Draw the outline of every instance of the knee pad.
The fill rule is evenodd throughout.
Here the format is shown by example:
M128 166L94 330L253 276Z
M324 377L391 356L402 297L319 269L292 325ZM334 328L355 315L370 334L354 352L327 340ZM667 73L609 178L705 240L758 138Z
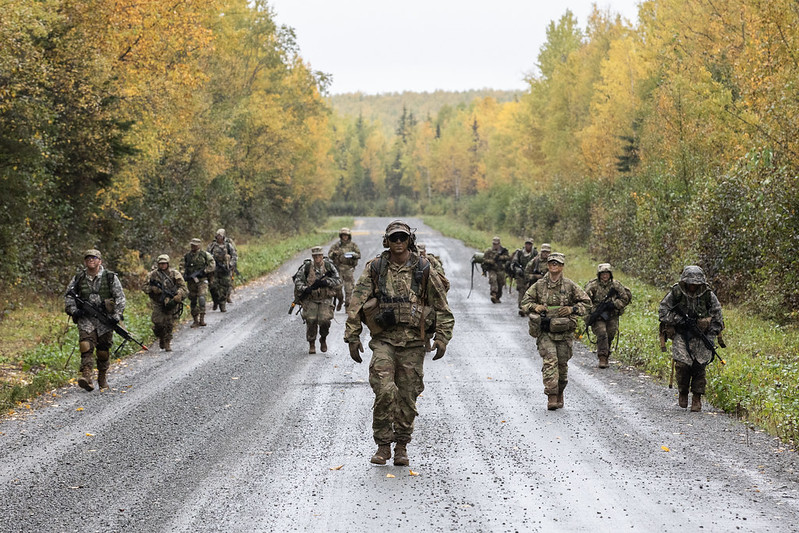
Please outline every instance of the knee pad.
M88 341L80 341L79 344L79 349L81 353L88 353L92 352L94 347L92 343Z

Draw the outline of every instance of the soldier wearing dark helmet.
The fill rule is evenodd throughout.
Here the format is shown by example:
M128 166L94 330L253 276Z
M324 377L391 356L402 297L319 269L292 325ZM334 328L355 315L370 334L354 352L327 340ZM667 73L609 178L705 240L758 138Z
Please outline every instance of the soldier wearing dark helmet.
M360 250L357 244L352 241L352 234L350 228L342 227L339 233L339 241L332 245L328 253L328 257L332 260L338 271L343 284L344 305L346 309L350 301L355 281L354 278L354 271L361 256ZM339 300L337 310L341 309L342 302Z
M113 340L113 328L96 318L87 315L79 307L74 294L95 307L102 310L113 320L117 322L121 321L126 305L126 300L122 286L116 274L102 267L102 254L97 249L89 249L84 254L84 268L80 269L68 285L65 300L65 311L78 326L79 336L79 347L81 354L79 386L88 391L94 390L93 379L96 351L96 364L98 372L97 382L100 388L108 388L107 371L110 365L110 351Z
M159 346L167 352L172 351L171 342L175 323L182 311L182 302L188 295L188 289L185 281L178 270L170 267L170 258L166 253L158 256L155 268L150 273L141 290L150 297L152 310L151 319L153 323L153 333L159 340Z
M592 330L596 337L598 364L599 368L608 368L612 343L618 332L619 324L619 317L630 302L630 294L628 289L618 281L613 278L612 268L609 263L602 263L597 266L597 278L593 279L586 284L585 291L591 299L591 308L589 314L596 312L601 305L606 309L599 315L591 326Z
M692 330L689 323L693 322L698 330L707 337L714 338L721 334L724 325L721 306L716 296L707 284L704 272L699 266L691 265L684 268L679 283L673 285L661 302L659 308L659 318L668 331L667 336L672 339L672 356L674 361L679 394L679 407L688 408L688 392L692 393L691 411L701 411L701 396L705 393L706 383L706 366L712 361L713 353Z
M383 237L383 246L389 250L368 262L354 289L345 330L345 340L348 344L351 358L360 364L363 349L360 339L363 320L372 332L369 345L373 353L369 367L369 381L375 396L373 411L373 436L378 448L371 460L375 464L385 464L392 454L391 443L395 442L394 465L408 466L407 444L411 441L414 421L417 414L416 399L423 390L423 370L426 329L435 328L434 361L443 357L452 335L454 318L448 306L445 289L437 273L426 259L420 257L416 250L414 233L406 222L397 220L389 224Z

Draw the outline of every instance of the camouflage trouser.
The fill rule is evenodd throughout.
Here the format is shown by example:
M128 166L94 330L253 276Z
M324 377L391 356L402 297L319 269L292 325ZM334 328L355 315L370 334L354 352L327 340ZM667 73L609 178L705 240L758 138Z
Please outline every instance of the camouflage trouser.
M521 308L521 303L527 288L528 288L527 283L525 277L515 277L518 296L518 307Z
M230 273L224 273L217 271L212 282L210 282L209 287L213 302L217 304L224 303L231 293L232 287L232 282Z
M614 339L618 332L619 320L618 316L615 316L606 321L600 319L596 321L592 327L592 331L596 335L597 351L597 357L609 357L611 350L610 348Z
M80 368L82 372L84 368L93 369L95 365L95 348L96 350L96 365L99 370L106 370L109 368L110 350L112 346L113 338L113 331L109 331L98 337L96 329L90 332L79 329L79 348L81 352L81 359Z
M152 310L151 319L153 323L152 329L155 336L160 339L166 341L172 341L174 326L176 319L174 312L175 308L167 310L161 305L154 305Z
M537 349L543 361L542 372L544 388L544 393L548 395L557 394L565 389L568 382L568 362L572 355L572 339L557 341L552 340L547 333L542 333L537 339Z
M206 296L208 288L208 284L207 280L203 279L197 284L193 279L188 279L187 284L189 293L189 297L191 305L191 315L195 317L206 312Z
M343 283L344 301L345 306L348 308L355 282L354 277L354 267L344 265L339 266L339 274Z
M503 289L505 285L505 272L492 270L488 272L489 283L491 295L501 299L502 295Z
M330 300L316 301L307 299L302 302L302 316L306 323L306 337L309 342L315 341L318 329L319 337L328 337L330 324L334 314L334 308Z
M368 345L373 351L369 369L369 381L375 396L373 411L373 434L375 442L379 445L388 444L392 442L407 443L411 441L415 418L418 413L416 407L416 399L424 389L423 378L424 346L398 347L373 339Z
M695 363L691 365L686 364L679 361L675 361L675 368L678 390L681 394L688 394L689 391L694 394L705 395L706 381L706 365Z

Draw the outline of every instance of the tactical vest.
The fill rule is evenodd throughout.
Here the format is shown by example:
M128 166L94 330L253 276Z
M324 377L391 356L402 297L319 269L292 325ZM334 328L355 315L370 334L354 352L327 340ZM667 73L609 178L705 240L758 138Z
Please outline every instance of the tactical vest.
M210 254L200 249L196 254L192 252L188 252L184 257L184 263L187 275L190 275L199 271L204 271L210 263L209 260Z
M678 283L673 285L671 289L672 295L672 301L675 307L678 307L689 315L698 318L704 318L710 316L710 312L712 304L711 295L712 291L709 287L701 294L697 297L693 298L686 297Z
M335 290L328 287L322 287L311 292L309 296L311 299L318 300L332 297L335 293ZM311 259L305 259L303 272L305 284L309 287L313 282L308 280L311 271L313 260ZM328 276L335 268L333 262L328 257L324 257L323 260L325 272ZM295 298L299 296L295 287Z
M430 270L430 261L420 256L413 272L410 290L408 297L391 297L387 295L386 289L389 260L386 255L382 255L370 262L369 268L373 287L377 288L376 295L381 313L393 313L395 324L413 327L419 327L423 318L427 315L431 314L429 309L425 309L425 301L427 293L427 286Z
M113 299L111 289L115 275L117 274L109 270L104 270L100 283L99 289L96 293L99 295L101 300ZM85 269L82 271L81 276L76 285L79 296L84 300L89 301L90 294L96 294L87 277Z

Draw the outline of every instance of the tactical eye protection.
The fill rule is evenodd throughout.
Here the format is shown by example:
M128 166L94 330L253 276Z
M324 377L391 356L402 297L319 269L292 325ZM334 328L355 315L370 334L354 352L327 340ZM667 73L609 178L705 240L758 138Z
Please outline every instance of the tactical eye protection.
M86 260L98 260L100 259L96 256L87 256L83 259Z
M398 233L394 233L387 238L391 242L403 242L409 239L409 234L400 232L396 232Z

